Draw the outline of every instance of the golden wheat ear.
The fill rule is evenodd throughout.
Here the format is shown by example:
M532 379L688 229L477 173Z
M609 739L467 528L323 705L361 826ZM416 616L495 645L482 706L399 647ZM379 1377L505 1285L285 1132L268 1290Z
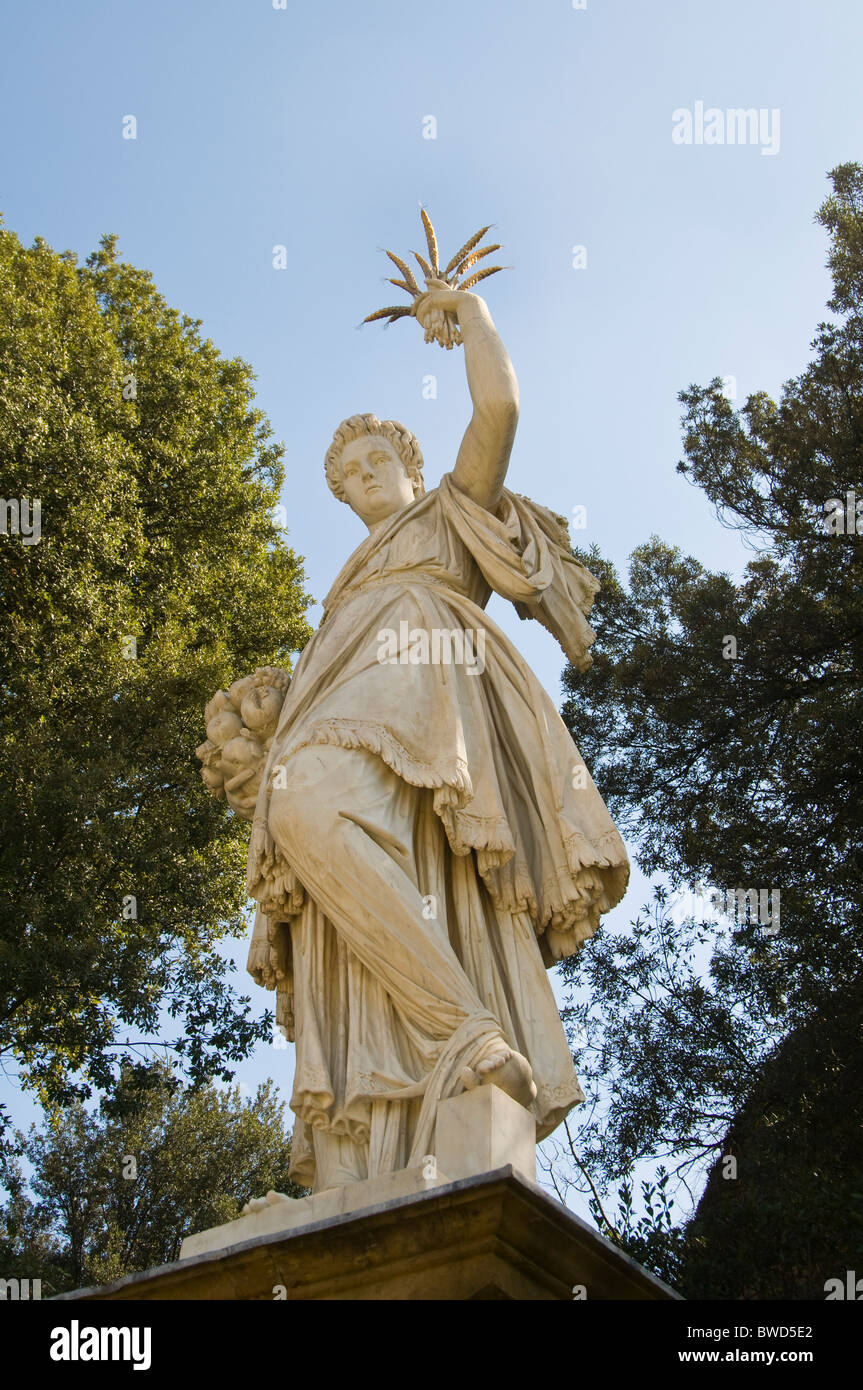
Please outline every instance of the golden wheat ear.
M403 260L390 251L386 251L387 256L389 257L400 271L408 284L412 292L418 294L422 293L418 284L409 265Z
M433 226L425 210L421 206L421 217L423 224L425 230L430 262L433 274L433 278L439 278L440 274L438 264L438 250L436 238Z
M482 228L467 241L450 261L446 267L443 274L445 279L460 262L478 243L491 227L494 224L489 224Z
M459 264L453 274L453 284L471 268L471 267L490 254L501 248L501 244L493 244L467 255Z
M464 291L468 290L486 278L504 269L502 266L495 266L483 270L471 276L457 287Z
M412 251L411 253L416 259L426 278L434 278L431 266L419 253Z
M407 306L389 306L381 309L367 316L361 321L364 323L371 322L389 317L390 321L403 316L412 314L412 308Z

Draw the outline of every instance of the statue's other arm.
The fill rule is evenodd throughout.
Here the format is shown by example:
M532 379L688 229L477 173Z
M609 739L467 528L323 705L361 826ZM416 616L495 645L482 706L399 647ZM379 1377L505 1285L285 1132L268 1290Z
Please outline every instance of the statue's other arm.
M468 384L473 404L473 414L461 444L452 476L458 487L485 508L494 512L500 500L508 466L518 418L518 387L512 363L498 334L485 301L477 294L445 288L432 291L426 298L429 308L457 314L464 347ZM417 313L421 323L424 315Z

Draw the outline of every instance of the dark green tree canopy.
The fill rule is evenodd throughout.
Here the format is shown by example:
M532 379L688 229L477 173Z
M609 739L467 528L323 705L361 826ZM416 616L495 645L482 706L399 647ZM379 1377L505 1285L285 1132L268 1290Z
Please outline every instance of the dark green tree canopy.
M863 205L863 171L844 165L832 174L835 191L818 216L832 234L831 264L837 277L833 305L846 315L840 324L819 326L811 366L784 387L779 405L759 392L736 413L715 382L684 391L685 457L678 469L705 491L723 521L741 531L758 551L738 584L654 538L633 554L628 592L598 555L585 556L604 584L597 600L598 656L586 679L568 672L565 716L616 816L638 845L641 866L678 882L780 887L782 928L768 951L762 982L777 1004L784 994L791 1018L805 1016L859 969L863 900L863 765L863 550L857 534L830 534L824 524L823 504L852 490L863 500ZM750 948L764 940L755 927L738 935Z
M243 930L246 827L205 792L193 752L203 734L203 705L216 689L266 663L285 665L308 638L301 566L271 521L283 476L280 447L253 401L252 373L244 361L224 358L193 321L167 306L148 273L119 262L110 236L83 267L39 240L29 249L0 226L0 460L3 498L41 501L41 540L32 545L13 533L0 537L0 1054L15 1059L44 1102L65 1098L78 1086L110 1086L127 1041L168 1035L189 1076L225 1075L267 1029L225 980L225 967L212 949L221 936Z
M723 1156L714 1165L694 1219L687 1227L681 1293L695 1299L747 1299L754 1298L824 1300L827 1279L844 1278L848 1269L859 1272L863 1235L863 1149L860 1120L863 1115L863 978L833 994L829 1027L817 1018L792 1031L767 1059L749 1096L723 1141Z
M676 1177L722 1152L729 1132L752 1123L765 1069L777 1048L795 1061L781 1105L783 1123L758 1138L762 1176L771 1132L779 1147L807 1146L806 1127L816 1116L794 1094L820 1029L819 1058L829 1053L831 1020L843 1020L842 1057L852 1056L847 1005L859 980L863 929L863 540L849 521L863 490L863 167L848 163L831 172L833 191L817 215L829 235L835 321L818 325L810 364L773 399L759 391L735 412L718 381L685 390L683 475L704 491L722 523L739 531L753 554L738 582L655 538L633 552L627 586L596 550L578 555L603 583L593 612L598 636L594 665L584 677L567 670L564 717L644 872L663 875L673 888L764 889L780 893L779 930L768 932L753 912L717 922L693 905L683 921L671 917L665 889L628 932L604 932L563 970L573 989L569 1019L586 1085L595 1100L575 1138L579 1157L601 1182L624 1181L639 1161L673 1161ZM829 1086L818 1089L817 1123L860 1133L859 1098ZM820 1169L818 1193L833 1181L844 1198L819 1210L832 1221L850 1201L848 1164L830 1167L829 1155ZM781 1212L789 1230L801 1232L802 1179ZM776 1105L781 1068L771 1071L770 1103ZM727 1250L739 1236L729 1220L724 1232ZM711 1260L722 1242L712 1227Z

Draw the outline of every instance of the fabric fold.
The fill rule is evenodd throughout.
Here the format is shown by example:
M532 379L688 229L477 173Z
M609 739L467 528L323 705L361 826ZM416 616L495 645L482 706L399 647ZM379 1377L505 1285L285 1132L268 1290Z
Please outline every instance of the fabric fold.
M492 590L547 627L577 669L587 668L594 635L586 619L599 583L572 557L564 518L506 490L495 516L474 502L446 475L438 488L416 500L361 544L342 569L326 599L323 620L297 664L265 766L252 829L246 887L259 906L247 966L258 983L277 992L276 1019L298 1043L295 1093L297 1173L314 1169L312 1130L367 1144L376 1132L374 1104L384 1100L413 1109L411 1153L428 1144L436 1102L458 1089L461 1066L481 1017L528 1057L536 1075L538 1133L547 1132L582 1097L544 970L578 950L624 893L629 868L623 843L559 713L516 648L484 611ZM367 1020L386 1005L389 963L364 944L359 961L330 918L315 900L311 860L304 870L273 833L271 799L279 788L291 788L299 757L318 747L377 761L407 797L402 825L419 827L410 858L428 896L447 902L449 936L480 1003L443 1047L432 1051L406 997L378 1040L378 1055L356 1069L346 1050L371 1027ZM366 814L358 781L356 804L347 791L344 815L361 825ZM352 1020L332 1032L329 1013ZM399 1145L388 1130L389 1162Z

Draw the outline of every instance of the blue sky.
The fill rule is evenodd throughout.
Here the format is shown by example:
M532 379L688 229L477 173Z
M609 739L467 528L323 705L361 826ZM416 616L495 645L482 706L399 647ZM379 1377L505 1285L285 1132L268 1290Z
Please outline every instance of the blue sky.
M522 414L508 484L563 513L586 505L588 526L575 536L624 567L632 548L655 533L713 567L738 573L745 557L735 536L719 527L703 497L674 472L681 451L677 391L717 375L735 378L738 403L753 389L775 392L803 367L829 291L824 232L812 222L832 166L863 155L860 64L863 11L857 0L657 0L588 0L583 10L566 0L441 0L433 5L394 0L273 5L272 0L47 0L6 8L2 20L0 204L7 226L28 243L37 235L84 258L106 231L118 233L121 257L149 269L170 304L198 318L222 353L244 357L256 372L258 401L287 447L284 497L292 545L305 559L309 590L319 599L365 531L326 489L322 457L341 418L366 409L404 422L421 438L430 486L452 465L470 410L461 354L426 345L414 320L356 328L366 313L401 296L381 280L389 271L380 247L423 250L418 203L430 210L445 257L489 220L508 270L481 286L519 375ZM766 154L760 144L675 144L672 113L698 104L779 113L778 150ZM557 698L562 658L552 638L493 599L491 609ZM272 1073L288 1095L291 1052L262 1047L238 1074L246 1085ZM648 890L638 874L614 922L633 916ZM16 1120L32 1111L5 1083ZM273 269L273 247L286 247L288 269ZM124 117L135 116L137 139L123 139ZM427 374L437 376L436 399L422 395ZM586 248L586 267L573 268L575 246Z

